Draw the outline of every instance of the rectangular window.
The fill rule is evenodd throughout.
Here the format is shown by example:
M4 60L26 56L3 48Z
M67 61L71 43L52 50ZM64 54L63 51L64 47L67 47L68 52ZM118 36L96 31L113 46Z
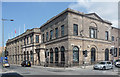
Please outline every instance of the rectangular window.
M39 35L36 35L36 43L39 43Z
M31 34L30 38L30 42L32 45L33 41L33 36Z
M114 41L114 36L112 36L112 41Z
M50 41L53 37L53 30L51 30L50 33Z
M48 41L48 32L46 32L46 41Z
M90 38L97 38L97 30L93 28L90 28Z
M29 44L29 38L27 36L27 44Z
M108 31L105 31L105 40L108 40Z
M55 28L55 37L58 38L58 28Z
M42 35L43 39L42 38L43 42L45 42L44 39L44 34Z
M61 36L64 36L64 25L62 25L61 28Z
M78 25L76 24L72 25L74 26L74 30L73 33L74 31L74 36L77 36L78 34Z
M26 41L24 37L24 45L26 45Z

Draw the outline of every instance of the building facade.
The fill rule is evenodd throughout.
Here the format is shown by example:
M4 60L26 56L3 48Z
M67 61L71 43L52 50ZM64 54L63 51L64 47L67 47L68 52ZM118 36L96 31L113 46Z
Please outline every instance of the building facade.
M9 59L11 62L12 63L19 64L24 60L30 60L32 64L42 65L53 66L70 66L81 65L85 62L88 64L93 64L99 61L106 60L106 61L111 60L112 60L112 54L111 56L110 51L112 44L111 40L112 30L111 23L102 19L98 15L94 13L86 14L68 8L59 14L55 16L49 20L39 28L35 29L27 30L26 32L19 36L12 39L9 39L6 44L7 49L9 52ZM82 52L86 50L87 52L87 57L84 56ZM31 45L30 42L31 35L33 36L33 41L34 41ZM17 59L20 57L21 55L21 57L20 61ZM37 41L35 40L39 40L39 42Z
M22 61L26 60L30 60L32 64L37 64L37 59L35 50L37 45L38 47L41 42L41 40L40 29L38 28L34 28L32 29L28 29L27 31L20 35L12 39L8 39L7 43L6 44L7 50L9 53L9 62L12 64L21 64Z
M112 35L111 33L112 46L114 50L114 58L115 60L120 58L120 29L113 27L112 27L111 31Z

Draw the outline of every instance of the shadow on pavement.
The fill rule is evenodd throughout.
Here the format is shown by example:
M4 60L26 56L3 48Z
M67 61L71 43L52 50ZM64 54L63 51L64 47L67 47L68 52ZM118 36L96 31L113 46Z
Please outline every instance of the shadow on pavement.
M1 77L120 77L117 75L23 75L23 76L17 73L5 73L4 75L3 73Z
M5 73L4 75L3 73L1 77L23 77L23 76L17 73Z

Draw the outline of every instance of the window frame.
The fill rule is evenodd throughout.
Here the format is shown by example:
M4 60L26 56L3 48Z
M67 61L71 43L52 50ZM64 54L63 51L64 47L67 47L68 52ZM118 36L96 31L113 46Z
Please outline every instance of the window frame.
M39 35L37 35L36 36L36 43L39 43ZM37 37L38 36L38 39Z
M91 27L89 29L90 34L90 38L94 38L97 39L97 28ZM93 34L92 32L93 30Z
M109 40L109 32L107 31L105 31L105 40Z
M73 63L79 63L79 47L75 46L73 48Z
M30 42L32 45L33 41L33 35L31 35L30 38Z
M48 41L49 35L48 37L48 32L46 32L46 41Z
M78 36L78 24L73 24L73 34L74 36Z
M64 25L62 25L61 28L61 36L64 36Z
M53 53L53 49L50 49L50 63L53 63L53 59L54 57Z
M29 37L27 37L27 44L29 44Z
M26 38L24 38L24 45L26 45Z
M58 28L59 27L55 28L55 37L58 38Z
M42 34L42 40L44 44L45 41L45 34Z
M52 40L53 36L53 30L50 30L50 40Z
M114 41L114 36L112 36L112 41Z

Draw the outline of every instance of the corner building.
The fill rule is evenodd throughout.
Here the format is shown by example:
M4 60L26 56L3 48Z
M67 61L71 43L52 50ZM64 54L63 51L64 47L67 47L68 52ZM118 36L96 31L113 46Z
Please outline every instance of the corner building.
M64 66L68 67L71 66L75 66L82 65L84 61L84 59L87 64L93 64L97 62L102 60L106 60L107 61L112 60L110 52L111 46L111 26L112 24L110 22L106 21L101 18L96 14L95 13L85 14L78 11L73 10L69 8L68 8L56 16L55 16L49 20L44 24L40 27L38 32L40 39L39 37L40 42L38 44L34 44L34 59L33 64L41 65L54 66ZM22 45L22 51L23 55L29 54L32 49L30 49L30 46L24 45ZM86 50L87 50L87 57L84 58L83 51ZM9 40L6 45L9 52ZM30 60L27 58L23 59L26 60ZM13 54L13 51L11 51L11 54ZM33 41L37 40L36 38L35 40ZM31 57L31 55L28 56ZM33 37L35 38L37 37ZM11 38L10 40L12 40ZM12 60L11 58L10 60Z

